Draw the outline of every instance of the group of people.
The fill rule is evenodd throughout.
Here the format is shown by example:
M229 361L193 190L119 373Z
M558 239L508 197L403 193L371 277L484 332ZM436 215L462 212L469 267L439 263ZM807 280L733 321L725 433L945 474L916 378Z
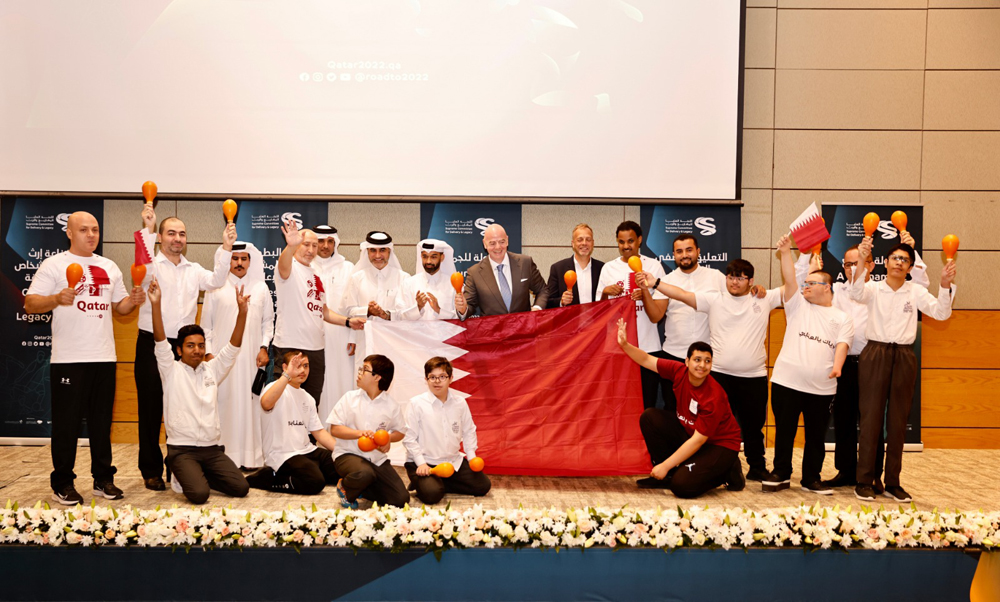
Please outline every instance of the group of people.
M509 252L506 230L495 223L482 235L487 257L468 270L462 292L453 291L454 250L442 240L420 241L414 276L402 271L389 233L374 231L365 236L357 266L340 255L337 229L324 225L305 230L292 220L282 226L286 244L274 269L275 302L265 282L263 256L252 244L239 242L234 224L227 225L211 271L185 259L186 225L174 216L158 222L152 205L143 208L144 237L156 235L160 248L143 279L126 292L121 271L109 260L94 254L101 234L94 216L74 212L66 225L71 248L44 261L24 300L28 313L53 312L52 411L53 500L70 506L83 500L74 487L76 443L82 419L87 418L95 496L119 500L124 494L115 484L110 441L116 358L110 311L125 315L140 308L135 368L138 403L139 466L146 489L165 490L159 424L165 423L169 484L195 504L205 502L213 489L240 498L252 488L309 495L334 485L345 507L364 500L402 506L411 496L385 455L393 444L404 445L409 486L424 503L436 503L447 493L486 495L490 478L469 466L477 447L476 428L466 401L450 389L453 368L445 357L429 358L424 368L428 391L410 400L394 400L388 393L395 367L387 357L366 353L360 331L369 320L436 320L531 311L628 296L636 303L637 346L628 343L624 321L617 334L622 349L641 366L644 411L639 422L654 468L639 487L671 489L678 497L694 497L720 485L740 491L748 480L761 481L766 491L788 488L792 472L791 451L800 413L805 419L806 448L802 468L802 488L819 493L854 484L858 498L872 499L881 486L883 416L888 405L884 492L898 500L910 499L898 484L903 438L917 372L912 350L918 310L940 320L950 316L955 266L945 266L937 299L929 295L924 267L907 236L888 254L886 280L873 282L870 239L844 254L845 282L837 282L807 253L793 263L788 236L778 242L784 286L770 291L753 283L754 266L742 259L731 261L725 273L700 265L697 238L685 233L673 242L675 270L666 275L659 260L641 255L642 228L630 220L616 227L619 258L605 264L593 258L594 232L582 223L570 234L573 256L553 264L547 282L530 256ZM771 382L776 431L773 470L765 465L763 433L768 395L765 341L770 311L784 305L788 324ZM835 417L838 477L822 482L823 439L832 405ZM84 267L84 279L70 288L65 268L73 262ZM456 468L453 477L440 478L431 469L446 462ZM387 438L368 450L360 445L383 430ZM267 384L265 368L274 356L276 379ZM206 292L200 326L195 323L200 292ZM578 276L569 288L562 275L572 269ZM741 444L750 471L744 476L739 455ZM661 344L656 324L664 320L665 341ZM631 257L640 258L642 270L630 268ZM854 451L860 414L860 454Z

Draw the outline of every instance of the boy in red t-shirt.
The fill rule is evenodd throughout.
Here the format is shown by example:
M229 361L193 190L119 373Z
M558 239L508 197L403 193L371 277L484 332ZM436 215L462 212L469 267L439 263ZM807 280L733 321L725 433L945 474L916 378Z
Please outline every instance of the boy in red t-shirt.
M636 484L641 488L668 488L679 498L693 498L724 484L731 491L740 491L746 486L739 455L741 440L740 429L731 411L725 391L710 375L712 360L712 346L700 341L690 344L685 363L656 358L628 343L624 320L618 320L618 343L629 357L643 368L657 372L662 378L672 381L674 394L677 400L676 416L660 408L647 408L640 417L640 427L654 466L648 478L640 479Z

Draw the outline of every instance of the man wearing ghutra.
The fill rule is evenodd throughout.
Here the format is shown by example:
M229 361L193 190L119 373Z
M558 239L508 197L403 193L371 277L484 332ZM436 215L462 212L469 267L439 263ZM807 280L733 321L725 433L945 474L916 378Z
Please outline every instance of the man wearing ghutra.
M318 414L322 419L328 416L341 396L354 388L355 377L353 360L356 333L330 324L326 324L325 363L326 376L323 391L319 403ZM355 265L339 253L340 240L337 229L328 225L320 225L313 229L318 239L318 248L317 255L311 264L319 275L327 292L328 304L340 313L346 313L340 305Z
M262 253L252 244L238 241L233 246L228 279L221 288L205 294L201 323L205 332L207 361L212 359L227 343L235 325L238 311L234 289L244 289L244 295L250 299L242 345L228 377L218 385L218 406L221 429L221 442L227 455L237 466L249 468L263 466L264 460L261 444L260 419L260 405L251 391L258 370L269 363L268 349L274 332L274 312L271 294L265 279Z
M392 311L399 305L399 297L403 282L409 275L401 269L399 261L393 249L392 238L386 232L372 231L367 234L365 241L360 244L361 253L341 302L342 307L349 316L392 320ZM366 356L363 337L358 337L358 348L355 353L356 363Z
M415 274L407 278L403 282L395 319L402 320L422 320L457 319L457 314L454 307L455 297L450 279L455 270L453 248L443 241L434 239L425 239L418 244Z

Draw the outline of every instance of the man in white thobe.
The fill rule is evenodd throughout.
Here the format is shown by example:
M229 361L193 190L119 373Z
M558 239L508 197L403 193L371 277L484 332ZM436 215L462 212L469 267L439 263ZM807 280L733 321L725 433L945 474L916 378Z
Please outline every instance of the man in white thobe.
M265 281L262 254L252 243L237 242L233 247L229 276L223 287L205 294L201 323L206 335L206 358L210 359L225 346L236 322L238 310L234 290L243 287L245 296L249 297L249 305L242 345L229 376L218 385L218 405L221 429L221 442L227 455L238 466L246 468L261 467L264 463L260 426L261 409L257 396L251 392L257 371L269 363L268 350L274 331L274 312L271 294Z
M355 388L354 352L357 334L353 331L330 324L325 324L325 383L318 410L321 420L329 416L336 402L347 392ZM318 239L318 252L311 265L320 277L327 294L328 304L340 313L347 314L340 304L355 266L339 253L340 239L336 228L325 224L312 228Z
M394 320L424 320L457 319L457 314L454 307L455 295L450 276L455 273L453 248L442 240L426 239L417 244L418 253L414 275L404 279Z

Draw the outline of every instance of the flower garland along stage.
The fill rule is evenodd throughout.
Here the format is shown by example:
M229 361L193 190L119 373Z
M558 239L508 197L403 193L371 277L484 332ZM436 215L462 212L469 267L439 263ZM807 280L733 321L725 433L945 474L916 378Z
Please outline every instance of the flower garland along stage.
M572 509L484 509L479 506L461 512L448 509L375 507L365 510L301 508L279 511L183 508L138 509L127 505L119 509L95 505L56 510L40 502L29 508L8 502L0 514L0 543L52 546L152 546L229 548L329 546L380 551L423 549L437 553L454 548L626 548L765 548L793 546L811 549L962 548L974 545L988 551L1000 542L1000 513L919 511L914 507L897 509L806 506L759 510L698 507L647 510L594 508Z

